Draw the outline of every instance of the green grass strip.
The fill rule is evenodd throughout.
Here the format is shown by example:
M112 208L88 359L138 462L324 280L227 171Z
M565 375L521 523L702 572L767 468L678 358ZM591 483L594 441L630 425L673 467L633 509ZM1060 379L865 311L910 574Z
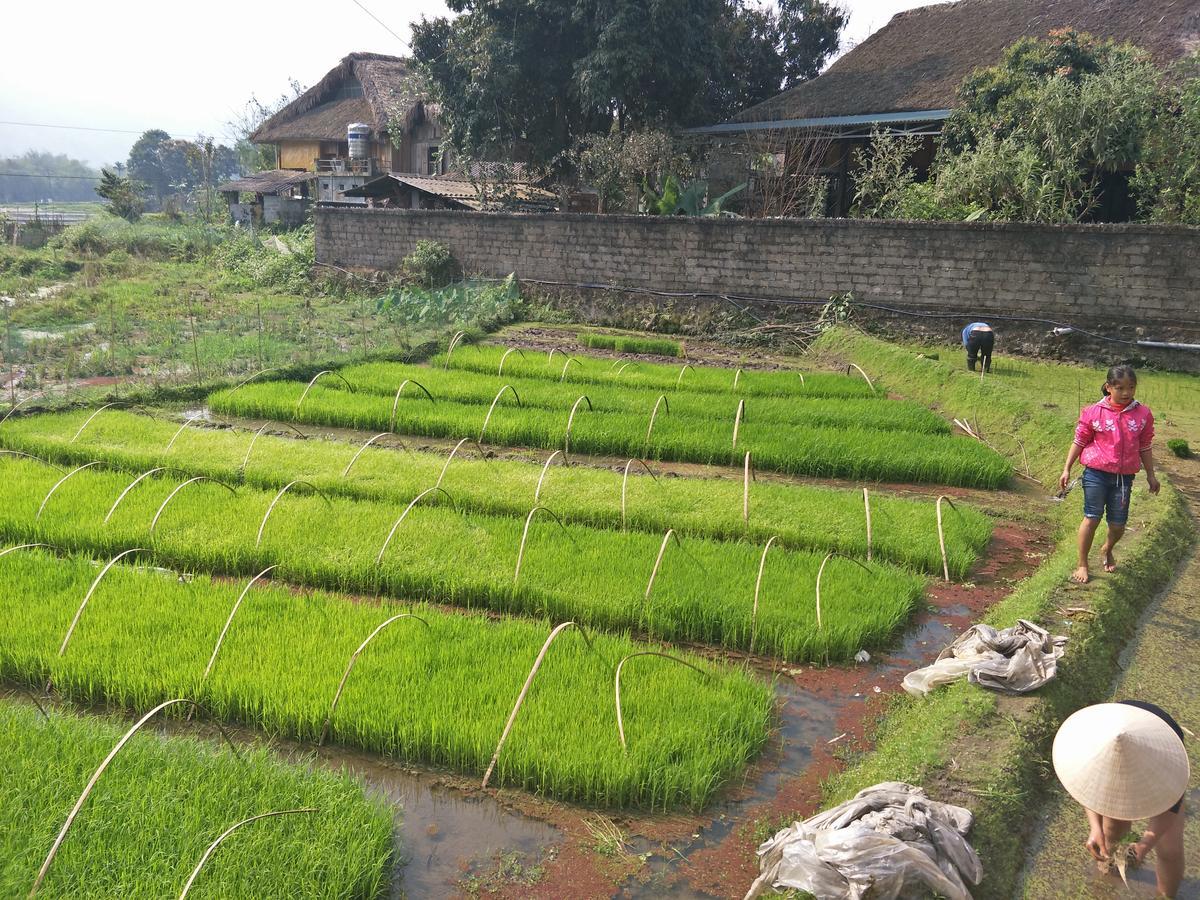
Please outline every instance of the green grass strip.
M762 543L777 535L776 546L866 556L865 508L861 492L759 481L751 484L750 527L744 523L742 479L651 478L635 463L626 486L626 527L662 535L669 527L687 536ZM113 409L99 414L74 444L70 441L92 411L12 418L0 430L0 445L73 466L99 459L133 474L166 465L231 482L242 480L241 466L254 435L247 431L191 426L177 436L177 423ZM371 445L355 459L361 445L327 440L301 441L264 434L257 439L244 475L245 483L273 491L296 479L306 479L327 493L404 505L437 481L449 453L408 452ZM543 466L512 460L481 461L464 452L447 468L443 483L460 508L491 514L525 517L533 504ZM934 504L872 494L872 557L938 575L942 569ZM620 528L622 472L585 466L562 467L558 458L546 472L538 498L567 521L604 528ZM958 501L944 518L950 574L963 579L991 538L991 520L980 512ZM438 492L425 499L432 505L446 505L447 499Z
M661 415L716 423L730 435L740 400L745 400L744 421L789 428L848 428L938 434L950 434L951 424L920 404L877 398L748 397L735 390L721 394L689 390L660 391L629 384L590 384L523 377L508 373L486 373L384 362L376 362L346 367L337 371L356 389L393 398L404 381L412 379L425 386L436 400L490 406L499 392L504 391L498 403L510 407L520 405L555 411L564 416L582 392L589 398L593 411L621 413L640 424L643 434L659 397L668 398ZM420 412L429 399L411 384L397 402ZM320 384L327 388L346 390L344 383L328 375ZM511 386L516 396L504 389Z
M0 674L36 684L52 675L56 689L81 702L109 701L139 711L176 696L198 697L216 717L315 742L351 654L377 626L400 612L413 612L428 624L404 618L387 627L360 655L336 709L331 739L336 742L477 775L486 769L509 714L549 630L549 623L444 613L432 608L350 603L334 595L300 594L271 584L252 587L234 620L207 682L200 682L216 640L242 586L198 576L184 583L170 574L116 565L94 594L63 657L56 655L63 635L97 570L89 558L56 559L36 550L12 552L0 560L0 593L12 606L0 623ZM767 739L773 696L770 687L747 673L672 650L702 672L655 658L633 660L624 668L621 697L629 751L618 742L612 672L621 658L647 648L624 638L593 633L590 648L578 631L568 628L551 647L505 745L492 783L607 807L700 808L757 754Z
M566 380L582 384L617 384L663 391L683 389L722 394L731 392L736 375L739 391L747 396L778 397L875 397L884 395L883 386L876 380L874 391L857 373L853 376L820 372L746 370L738 377L734 369L690 364L668 365L636 361L618 374L621 363L608 359L577 354L569 354L575 361L566 366ZM519 377L557 380L561 377L567 355L558 350L551 355L543 351L525 350L510 354L504 363L504 373ZM491 344L466 344L456 348L450 357L450 368L493 374L497 372L501 359L509 348ZM428 360L433 368L445 368L447 360L445 352Z
M623 353L638 354L648 354L678 357L682 356L680 343L663 339L631 337L627 336L592 333L580 334L580 341L583 346L593 349L610 350Z
M576 452L724 465L739 464L749 450L758 469L807 476L936 483L973 487L1001 487L1008 481L1012 467L1002 456L967 438L844 428L787 427L774 423L741 422L736 448L733 443L733 416L725 426L717 427L660 412L647 441L649 410L644 420L620 412L590 411L582 403L575 416L569 446ZM391 398L290 382L249 384L237 391L222 391L209 396L209 406L217 414L268 418L326 426L385 431L444 438L478 437L488 408L476 403L413 401L399 404L393 424ZM570 409L519 408L501 403L494 408L485 436L488 443L547 449L563 448Z
M361 787L348 777L312 772L281 763L262 750L242 749L240 761L225 747L211 747L192 740L154 736L148 725L123 748L101 777L67 835L37 895L41 898L176 898L209 845L236 822L264 812L315 807L319 813L274 818L245 826L223 842L199 875L190 895L198 897L313 898L377 898L386 887L392 844L391 811L364 798ZM9 701L0 704L0 896L25 897L61 826L92 774L131 724L51 711L47 720L33 707ZM86 576L87 564L76 561L70 567L76 576ZM0 561L8 588L16 570ZM18 569L47 565L45 559L18 563ZM66 583L61 570L49 580ZM45 629L45 624L30 620L30 627ZM2 628L11 632L7 611ZM6 639L3 653L10 653L13 645ZM23 601L19 616L28 621Z
M181 478L146 478L125 499L108 524L101 524L115 500L131 480L129 474L91 468L74 475L52 498L37 522L34 515L60 472L36 462L0 456L7 501L0 510L0 536L13 542L42 541L106 556L131 547L154 547L156 558L174 567L245 576L277 563L277 576L295 583L337 590L425 599L467 607L477 606L620 631L631 629L668 641L687 640L749 650L753 601L761 548L751 544L691 539L667 546L651 597L644 596L663 540L658 535L559 525L543 512L531 524L519 582L513 584L524 521L418 505L404 518L380 565L375 559L400 512L396 505L292 492L278 502L258 547L255 540L274 493L242 487L236 496L218 485L201 481L182 490L163 513L153 537L148 527ZM847 659L862 647L878 647L901 628L921 597L922 579L895 568L834 558L824 572L822 629L815 628L815 582L822 555L772 548L762 581L754 649L795 660Z

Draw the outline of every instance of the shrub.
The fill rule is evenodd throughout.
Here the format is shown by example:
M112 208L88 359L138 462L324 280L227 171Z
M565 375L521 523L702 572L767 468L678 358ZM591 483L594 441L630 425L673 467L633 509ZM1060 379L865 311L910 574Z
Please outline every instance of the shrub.
M1171 439L1167 441L1168 449L1180 458L1191 458L1193 454L1187 441L1183 439Z
M154 259L191 261L205 256L227 239L230 229L191 223L171 223L159 218L146 217L133 224L118 218L103 218L97 217L69 227L50 242L50 247L90 256L104 256L115 250L121 250L133 256Z
M387 315L408 326L476 325L487 330L515 320L521 303L521 296L515 277L511 275L499 283L475 283L461 282L438 288L428 288L416 286L397 286L376 301L377 312Z
M405 280L412 284L431 289L445 287L462 278L462 268L448 247L440 242L428 240L418 240L415 250L402 261L402 274Z
M245 232L238 233L216 249L215 258L225 274L227 281L244 290L272 288L291 293L306 293L310 287L309 272L315 261L315 249L312 226L305 225L287 235L267 237L265 241Z

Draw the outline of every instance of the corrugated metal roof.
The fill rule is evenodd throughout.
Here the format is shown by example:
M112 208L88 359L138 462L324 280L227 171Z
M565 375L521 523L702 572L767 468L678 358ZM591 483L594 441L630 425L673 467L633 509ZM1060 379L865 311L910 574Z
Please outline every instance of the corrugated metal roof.
M281 193L299 184L315 179L315 173L291 170L269 170L224 183L217 188L218 192L238 192L272 194Z
M733 122L712 126L690 129L688 133L703 134L736 133L760 130L821 128L825 127L856 126L872 124L895 124L943 121L949 117L952 111L947 109L897 113L893 112L853 115L816 117L767 121Z

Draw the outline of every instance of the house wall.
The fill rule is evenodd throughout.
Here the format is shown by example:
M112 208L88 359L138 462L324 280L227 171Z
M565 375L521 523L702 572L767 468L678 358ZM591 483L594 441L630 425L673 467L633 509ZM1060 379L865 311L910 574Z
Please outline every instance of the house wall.
M311 171L314 167L314 160L320 156L320 142L289 141L278 144L279 164L280 169L299 169Z
M1156 333L1200 333L1200 229L1140 225L1064 226L988 223L918 223L833 219L799 220L698 219L560 214L511 214L446 211L318 209L316 220L317 261L343 266L394 270L421 238L448 244L468 273L573 283L604 284L678 292L697 291L771 298L821 299L851 290L859 301L911 311L928 311L977 316L1020 316L1083 324L1102 322L1145 327Z

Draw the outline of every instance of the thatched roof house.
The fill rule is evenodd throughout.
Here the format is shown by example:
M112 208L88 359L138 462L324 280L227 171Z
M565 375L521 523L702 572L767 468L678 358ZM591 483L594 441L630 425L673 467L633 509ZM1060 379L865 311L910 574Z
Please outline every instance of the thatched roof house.
M1024 36L1043 37L1054 29L1067 28L1144 47L1162 65L1168 65L1200 48L1200 0L957 0L897 13L884 27L834 63L824 74L741 112L728 123L697 130L706 133L737 133L749 130L830 127L840 130L883 123L904 131L942 121L955 104L958 86L971 71L998 63L1002 50Z

